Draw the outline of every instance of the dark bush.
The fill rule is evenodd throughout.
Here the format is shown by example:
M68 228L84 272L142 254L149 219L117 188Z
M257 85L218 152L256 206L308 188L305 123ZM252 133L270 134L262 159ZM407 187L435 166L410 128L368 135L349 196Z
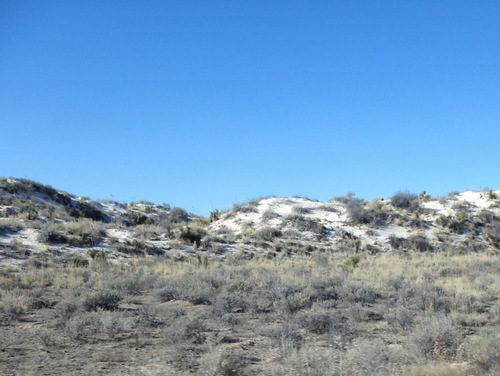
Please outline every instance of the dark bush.
M350 283L342 286L340 290L340 295L346 298L352 302L369 304L373 303L378 299L383 296L370 286L357 283Z
M374 222L376 218L373 212L363 207L360 200L354 199L349 201L346 206L349 217L351 221L355 224L370 224Z
M184 209L177 207L173 207L169 212L169 216L172 222L175 223L179 223L188 222L189 220L189 214Z
M312 280L310 284L311 286L311 298L316 301L320 301L335 300L339 299L339 295L338 291L343 282L341 278L328 278L322 279L318 278Z
M276 228L268 226L265 226L256 232L254 235L257 239L265 241L271 241L275 238L279 237L282 235L280 230Z
M418 195L404 191L400 191L391 197L391 204L395 207L401 209L410 209L414 210L419 207L418 206Z
M109 222L111 219L94 206L91 204L84 202L78 202L75 206L68 210L68 214L76 218L88 218L97 221L104 221Z
M302 326L304 327L312 333L321 334L328 332L339 322L341 321L341 317L335 317L332 311L327 310L323 309L314 309L315 307L309 311L305 312L299 315L299 320Z
M486 210L482 210L477 216L477 222L478 220L480 224L489 224L495 222L500 222L500 218L494 213L492 211Z
M306 214L310 214L312 211L311 209L306 207L300 206L295 206L292 208L292 212L296 214L302 215Z
M487 225L484 229L483 234L484 238L492 245L496 248L500 248L500 221L497 221Z
M421 235L413 235L409 237L408 237L405 242L408 246L410 248L414 250L420 251L421 252L430 251L434 250L432 245L426 237Z
M261 217L263 221L266 221L279 218L281 217L278 213L270 209L268 209L263 213Z
M441 216L436 220L436 224L437 223L443 227L447 228L451 231L458 234L462 234L467 232L468 228L465 222L449 216Z
M394 236L396 235L391 235L390 237L389 235L388 241L389 245L394 249L398 250L402 250L404 248L406 241L406 239L398 237Z
M39 241L50 244L59 243L67 243L68 239L66 235L62 234L54 225L48 224L44 226L43 226L38 236L39 240Z
M87 311L95 311L99 309L112 311L118 309L121 298L119 294L109 291L99 291L88 296L84 298L83 303L83 308Z
M306 308L310 308L312 304L311 296L305 293L300 291L300 292L293 293L284 297L279 301L275 303L276 307L283 312L288 314L292 314Z
M195 243L197 247L200 245L201 240L204 235L206 235L206 231L205 230L201 228L187 227L183 227L182 229L181 227L180 238L183 240L191 243Z
M248 300L248 295L240 291L229 291L221 293L217 297L213 305L213 311L217 316L221 316L227 313L241 313L246 311L250 305L250 303Z
M323 225L317 220L307 218L299 214L292 214L288 216L287 215L286 219L291 222L294 227L301 232L310 231L316 234L321 235L325 229Z

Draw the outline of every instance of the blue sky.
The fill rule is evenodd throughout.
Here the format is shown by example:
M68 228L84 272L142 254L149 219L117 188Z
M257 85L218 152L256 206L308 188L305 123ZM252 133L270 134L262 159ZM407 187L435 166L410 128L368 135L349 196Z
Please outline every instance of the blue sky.
M32 179L79 195L121 201L145 200L179 206L201 215L261 195L303 195L324 201L352 190L360 198L388 197L400 190L441 195L454 190L499 188L500 168L500 1L236 1L104 1L18 1L0 1L0 175Z

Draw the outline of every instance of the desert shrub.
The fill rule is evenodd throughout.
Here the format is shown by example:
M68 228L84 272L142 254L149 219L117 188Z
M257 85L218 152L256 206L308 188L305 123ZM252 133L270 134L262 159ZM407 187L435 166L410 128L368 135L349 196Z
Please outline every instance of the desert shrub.
M8 247L9 249L13 251L10 255L15 257L19 256L22 257L29 256L30 252L28 248L26 247L22 241L16 238L14 238L9 242Z
M174 296L178 296L180 300L185 300L195 305L211 305L215 299L216 293L216 288L208 281L202 280L198 278L192 278L192 275L187 275L180 279L176 283L176 289L172 291L174 291Z
M240 313L246 311L250 305L249 298L248 294L240 291L226 291L217 295L217 296L213 305L213 311L217 316L221 316L227 313Z
M285 321L278 324L271 325L270 327L266 328L262 334L270 337L274 339L279 350L280 357L284 358L288 356L295 350L300 349L301 346L304 340L303 336L300 334L301 330L300 326L297 322L285 320Z
M209 346L209 350L207 353L203 354L200 360L200 374L204 376L232 376L245 375L246 359L235 355L224 352L222 349L216 346Z
M118 275L114 278L109 281L108 284L111 289L116 291L119 296L130 296L139 295L145 288L144 284L139 275L135 274L128 274L124 275Z
M426 364L417 364L422 362L415 360L416 365L411 365L405 368L404 369L404 373L401 373L405 376L468 376L469 374L463 369L455 364L436 364L431 361L430 363Z
M117 292L111 291L98 291L83 297L82 305L85 311L95 311L99 309L113 311L118 309L121 297Z
M79 201L74 206L69 204L68 212L70 216L77 218L82 218L80 217L91 219L95 221L101 221L110 222L112 219L102 212L96 207L90 203Z
M309 214L313 211L311 209L306 207L300 206L293 206L292 211L295 214L302 215Z
M328 201L332 202L335 201L336 201L345 205L347 205L350 201L357 200L359 200L353 196L355 196L355 193L351 192L349 192L345 194L347 195L341 196L337 196Z
M406 225L413 228L422 228L426 227L426 225L424 221L421 218L419 211L415 211L412 217L412 218L409 219Z
M4 320L8 321L18 319L24 314L26 313L29 308L30 304L30 300L28 295L25 290L22 290L18 288L8 291L2 291L0 295L0 313Z
M402 250L405 245L406 241L406 239L398 237L392 234L392 235L389 236L388 241L389 245L394 249L398 250Z
M69 337L75 340L82 340L86 337L92 336L96 334L100 331L100 312L95 311L93 312L84 312L78 313L68 318L68 319L65 323L64 328L66 332Z
M16 218L1 218L0 221L0 234L2 234L10 232L17 232L23 229L25 224Z
M181 208L177 207L173 207L169 212L169 217L171 221L172 222L177 224L180 223L188 222L189 220L189 215L187 211Z
M200 344L204 342L206 337L205 332L207 331L207 327L202 319L198 317L185 316L181 316L171 323L164 331L164 341L169 344L178 344L183 341L189 340L196 344Z
M479 298L475 295L462 293L457 293L451 301L451 305L452 309L461 313L468 314L480 312L484 312L485 309Z
M351 256L344 261L344 266L353 268L357 267L361 260L360 256Z
M347 203L346 207L349 218L354 224L372 224L375 220L375 216L372 211L367 209L361 204L361 200L353 199Z
M397 304L402 304L409 308L416 309L430 314L439 313L445 315L449 313L451 304L450 299L446 294L443 288L429 283L425 282L423 283L411 285L407 284L403 284L399 289L397 293Z
M390 235L388 239L389 244L393 249L400 250L412 250L422 252L428 251L432 251L434 248L427 238L421 235L412 235L407 238L399 238L394 235Z
M280 230L276 228L270 226L266 226L254 233L254 237L259 240L266 241L272 241L274 238L279 237L282 235Z
M262 213L261 219L264 221L268 221L274 219L280 218L281 216L276 212L270 209L268 209Z
M323 308L319 308L313 307L312 309L301 313L298 319L302 326L311 332L317 334L323 334L328 332L341 322L341 316L335 316L331 310L327 310Z
M344 367L347 369L345 374L358 375L386 375L391 374L395 375L399 374L399 364L403 361L402 356L398 356L396 352L391 350L380 338L358 338L350 347L346 353Z
M483 236L490 244L496 248L500 248L500 221L496 221L486 226L485 227L483 231Z
M54 311L54 315L58 322L58 326L64 326L69 319L78 312L79 305L74 298L70 298L66 299L63 299L56 304Z
M251 201L251 202L240 204L233 204L231 211L232 214L240 213L244 213L248 214L253 213L258 213L258 210L256 206L258 205L258 200L257 202Z
M319 211L323 211L335 213L339 211L335 206L329 203L326 203L326 204L319 206L318 209Z
M436 219L436 223L445 228L447 228L453 232L460 234L467 232L468 228L465 222L449 216L439 216L437 220Z
M69 222L65 224L64 229L67 233L76 237L75 241L73 245L88 245L93 246L99 243L105 234L105 229L102 227L102 223L86 218L81 218L74 222Z
M287 314L292 314L300 310L311 307L312 303L311 297L307 293L300 291L283 296L280 300L275 302L275 307L280 311Z
M127 226L150 225L154 223L153 219L146 215L140 212L134 212L128 214L124 222L126 226Z
M389 324L398 326L404 330L408 329L413 323L417 315L416 311L403 306L398 306L391 308L386 311L384 316Z
M51 330L40 330L37 334L38 337L43 345L47 347L53 347L57 345L59 341L58 335L55 331Z
M66 235L64 235L62 227L60 225L53 223L47 223L42 226L39 233L38 238L40 242L51 244L56 243L66 243L68 239Z
M500 219L494 212L487 210L483 210L478 213L478 214L476 218L479 223L484 224L489 224L500 221Z
M33 287L29 289L27 293L29 301L29 309L33 309L52 308L56 303L47 297L47 288L39 286L37 287ZM32 286L34 286L34 282L33 284Z
M177 288L175 284L171 281L167 281L169 282L165 282L165 284L157 293L157 295L160 300L165 302L177 299L180 299L180 293Z
M195 243L197 247L198 246L200 245L202 237L207 233L204 229L195 227L184 227L180 229L180 233L179 237L183 240L191 243Z
M429 358L448 359L454 357L460 344L462 337L460 331L453 320L443 315L435 315L424 319L413 330L409 337L409 342L424 356Z
M418 208L418 199L419 199L418 195L404 191L400 191L393 195L390 200L393 206L399 209L405 209L414 210Z
M426 237L421 235L411 235L413 236L409 236L406 240L406 244L407 244L409 248L422 252L428 251L432 251L433 250L433 246L432 245Z
M343 283L342 277L326 277L324 278L315 278L311 279L309 289L308 289L312 299L315 301L339 300L339 292L338 292Z
M123 317L117 312L110 312L102 309L98 309L90 312L78 312L67 318L64 323L63 328L70 338L77 340L90 340L90 337L103 333L107 335L109 339L113 339L119 334L129 331L133 326L133 321L129 318Z
M287 221L291 222L294 227L300 232L309 231L319 235L324 231L324 226L317 220L306 218L299 214L292 214L286 217Z
M483 331L479 336L475 336L470 338L460 347L459 351L462 359L472 363L471 370L474 375L488 375L499 374L500 370L500 343L496 334L497 333L490 333Z
M283 374L291 376L301 376L305 375L310 376L338 376L346 374L342 363L341 354L339 351L331 348L322 347L315 345L309 345L299 348L301 349L293 349L283 360Z
M112 312L102 310L104 311L99 311L99 323L102 331L106 333L110 339L114 339L118 334L126 332L132 328L132 322L129 318L125 318L121 316L118 312Z
M134 228L134 237L138 239L145 240L150 240L158 235L161 229L157 226L149 225L139 225Z
M87 255L93 260L97 260L96 261L102 260L103 261L107 259L107 253L104 251L99 251L95 249L90 249L87 251Z
M172 235L172 230L180 226L189 222L190 220L188 212L181 208L173 207L167 212L163 211L158 214L155 218L155 224L166 231L168 236Z
M137 321L138 323L147 327L154 328L162 326L166 323L157 316L157 310L152 306L145 306L137 311Z
M374 303L377 299L379 299L383 296L373 288L373 287L355 282L345 283L339 290L340 295L345 299L352 302L357 302L361 303L368 304Z

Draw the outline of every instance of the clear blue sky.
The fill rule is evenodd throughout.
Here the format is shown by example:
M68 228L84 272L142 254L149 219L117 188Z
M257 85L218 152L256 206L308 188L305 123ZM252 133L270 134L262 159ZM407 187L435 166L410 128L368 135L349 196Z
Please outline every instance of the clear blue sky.
M416 193L425 190L434 197L454 190L500 188L500 1L333 1L216 1L85 0L41 1L0 1L0 175L27 178L79 195L121 201L147 200L179 206L198 214L230 207L232 203L264 195L304 195L324 201L352 190L360 198L389 197L403 188Z

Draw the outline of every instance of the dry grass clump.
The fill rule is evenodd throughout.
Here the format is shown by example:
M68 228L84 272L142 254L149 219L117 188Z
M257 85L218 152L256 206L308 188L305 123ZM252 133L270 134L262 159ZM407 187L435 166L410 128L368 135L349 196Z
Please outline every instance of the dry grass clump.
M9 217L5 218L0 218L0 234L4 234L10 232L17 232L23 229L24 227L24 223L20 220L17 218L12 217Z

